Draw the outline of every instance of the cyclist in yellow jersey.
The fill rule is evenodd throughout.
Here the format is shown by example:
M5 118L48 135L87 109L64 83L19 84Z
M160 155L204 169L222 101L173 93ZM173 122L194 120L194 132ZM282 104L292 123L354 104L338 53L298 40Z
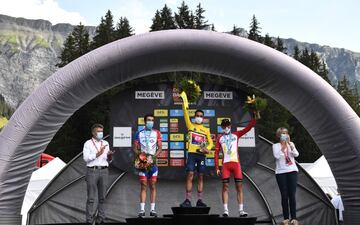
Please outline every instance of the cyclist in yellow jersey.
M188 146L187 148L188 152L186 164L186 198L184 202L179 206L184 207L191 207L192 183L194 175L194 171L196 170L198 175L198 183L197 187L198 195L198 200L196 204L197 207L206 207L206 204L202 201L203 193L203 179L206 167L205 161L206 157L205 155L213 148L213 142L210 133L209 129L203 126L203 122L204 112L201 110L196 110L195 115L195 123L192 123L189 116L188 107L186 96L181 95L183 99L183 103L182 105L185 122L188 130Z

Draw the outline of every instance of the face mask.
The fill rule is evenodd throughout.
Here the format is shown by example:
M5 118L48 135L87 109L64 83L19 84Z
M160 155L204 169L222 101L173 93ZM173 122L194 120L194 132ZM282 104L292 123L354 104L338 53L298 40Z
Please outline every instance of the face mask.
M146 124L146 128L148 129L152 129L154 124L154 122L152 121L147 121Z
M103 132L97 132L96 137L99 141L100 140L103 138Z
M225 134L229 134L231 130L231 128L229 127L224 128L223 130Z
M202 117L195 117L195 123L200 124L202 123L203 119Z
M280 139L282 141L287 141L288 137L288 135L286 134L281 134Z

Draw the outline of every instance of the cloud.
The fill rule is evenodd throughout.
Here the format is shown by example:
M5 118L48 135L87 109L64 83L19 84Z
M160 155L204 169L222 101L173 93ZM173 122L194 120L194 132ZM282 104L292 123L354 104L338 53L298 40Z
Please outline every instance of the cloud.
M69 12L61 8L56 0L1 0L0 3L1 7L0 8L0 14L16 17L21 17L29 19L42 19L49 20L52 24L63 23L69 23L75 25L81 23L86 24L85 20L79 13L75 12Z

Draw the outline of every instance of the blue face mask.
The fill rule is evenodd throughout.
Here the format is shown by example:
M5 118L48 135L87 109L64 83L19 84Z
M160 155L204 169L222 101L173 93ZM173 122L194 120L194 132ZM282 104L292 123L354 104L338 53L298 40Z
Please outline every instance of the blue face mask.
M280 137L280 141L287 141L288 139L288 135L286 134L281 134Z
M103 132L97 132L96 137L98 140L104 139L103 138Z
M146 128L148 129L152 129L154 124L154 122L152 121L147 121L146 124Z

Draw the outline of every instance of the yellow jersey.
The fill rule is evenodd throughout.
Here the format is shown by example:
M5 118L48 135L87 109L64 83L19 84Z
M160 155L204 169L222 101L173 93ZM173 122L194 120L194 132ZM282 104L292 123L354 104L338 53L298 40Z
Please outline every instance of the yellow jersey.
M183 102L182 106L185 123L188 130L188 142L187 149L189 153L199 153L196 151L200 149L201 144L205 142L208 150L209 152L213 147L213 142L211 137L210 130L202 125L203 124L196 124L191 122L189 115L188 108L187 104Z

